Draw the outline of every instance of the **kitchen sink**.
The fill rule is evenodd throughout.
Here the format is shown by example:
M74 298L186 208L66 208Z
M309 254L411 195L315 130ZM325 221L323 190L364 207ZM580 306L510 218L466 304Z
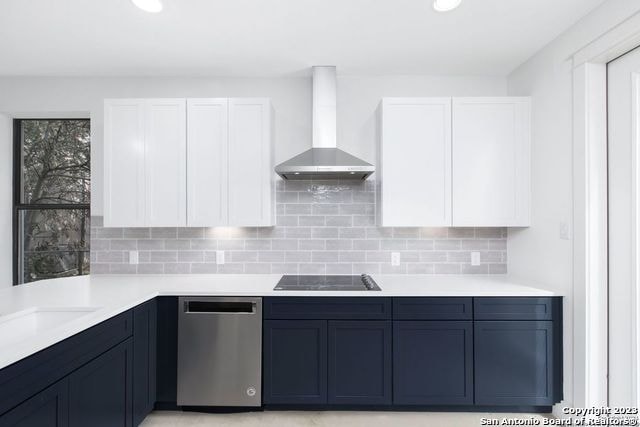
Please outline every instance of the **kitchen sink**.
M70 307L52 308L35 307L2 316L0 316L0 343L5 345L21 341L48 330L52 330L59 326L95 312L99 308L95 307Z

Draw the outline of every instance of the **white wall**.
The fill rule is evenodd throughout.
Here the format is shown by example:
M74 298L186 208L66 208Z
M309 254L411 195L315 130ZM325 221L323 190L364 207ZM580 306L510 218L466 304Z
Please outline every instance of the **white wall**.
M0 114L0 236L3 236L0 240L0 288L11 286L12 282L12 185L12 154L11 131L11 120L6 116Z
M640 10L640 3L636 0L608 0L514 71L508 78L508 94L513 95L531 95L533 107L532 176L532 225L529 229L510 230L508 242L508 270L510 274L524 277L546 284L561 295L566 295L564 307L564 323L565 404L571 404L573 395L573 354L572 350L573 318L573 299L572 240L562 240L559 235L561 222L571 224L573 199L572 188L572 70L571 55L619 23Z
M123 97L271 97L275 111L276 162L280 162L310 147L311 143L311 82L310 78L144 78L83 78L9 77L0 79L0 111L13 116L29 117L35 115L43 116L70 115L91 116L92 123L92 215L102 215L102 167L103 99ZM381 97L386 96L506 95L506 79L501 77L448 77L426 76L398 76L394 77L338 77L338 146L373 163L375 159L375 111Z

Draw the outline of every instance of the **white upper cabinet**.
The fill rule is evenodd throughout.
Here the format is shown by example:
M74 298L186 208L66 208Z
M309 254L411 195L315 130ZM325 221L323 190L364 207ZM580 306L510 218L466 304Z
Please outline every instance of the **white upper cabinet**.
M385 98L382 102L380 139L377 172L379 182L378 215L378 225L383 226L409 227L432 226L450 226L452 221L451 212L451 98Z
M104 224L109 227L174 226L186 226L186 112L184 99L111 99L104 102L105 116L105 161L105 203Z
M238 99L229 99L229 118L228 183L229 187L228 202L228 222L230 226L270 226L275 225L275 212L274 177L272 155L271 132L271 107L268 99Z
M275 201L271 141L271 108L267 99L182 99L121 99L105 100L105 227L159 227L270 226L275 224L274 206Z
M496 227L511 226L529 226L530 219L530 98L496 97L487 98L384 98L381 105L381 126L377 169L378 181L378 225L383 226L407 227L472 226Z
M184 99L147 99L145 105L145 154L146 218L145 225L152 227L186 226L186 107Z
M501 98L453 98L453 226L529 226L530 220L530 98L499 97Z
M187 137L188 141L187 160L187 201L188 225L202 227L227 226L228 219L228 100L224 98L210 98L206 99L187 99L188 114Z
M108 227L128 226L137 227L145 225L145 178L144 174L145 128L145 101L141 99L119 99L115 100L105 100L104 107L104 172L105 176L104 185L104 225Z

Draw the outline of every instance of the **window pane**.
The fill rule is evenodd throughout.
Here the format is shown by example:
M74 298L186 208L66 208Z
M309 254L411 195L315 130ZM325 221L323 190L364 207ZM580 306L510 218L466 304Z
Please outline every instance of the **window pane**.
M22 203L31 203L44 204L89 203L90 197L90 120L21 120L22 154Z
M90 227L89 218L89 209L48 209L46 210L20 210L19 217L21 234L20 239L20 278L23 283L41 279L63 277L85 274L89 274L89 233Z

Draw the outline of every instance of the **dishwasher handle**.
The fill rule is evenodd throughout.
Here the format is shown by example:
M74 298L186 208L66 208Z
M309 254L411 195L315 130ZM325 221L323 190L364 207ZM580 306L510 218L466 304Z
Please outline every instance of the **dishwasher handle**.
M241 301L203 301L194 300L190 301L185 301L183 309L185 314L256 314L256 302L250 301L243 302Z

